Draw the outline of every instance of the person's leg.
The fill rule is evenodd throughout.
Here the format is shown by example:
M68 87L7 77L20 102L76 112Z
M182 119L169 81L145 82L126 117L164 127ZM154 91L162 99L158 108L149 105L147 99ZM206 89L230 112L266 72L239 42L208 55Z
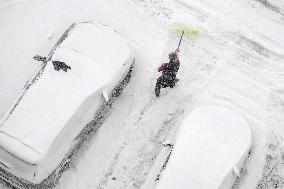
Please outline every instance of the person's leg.
M160 76L157 80L155 89L155 93L156 97L159 97L161 87L163 86L163 76Z
M173 88L175 85L175 78L171 77L170 77L167 82L168 83L168 87Z
M170 88L173 88L175 85L179 80L179 79L175 77L176 78L172 78L171 82L170 80L170 86L169 84Z
M169 87L172 88L175 86L175 81L173 80L171 80L169 84Z

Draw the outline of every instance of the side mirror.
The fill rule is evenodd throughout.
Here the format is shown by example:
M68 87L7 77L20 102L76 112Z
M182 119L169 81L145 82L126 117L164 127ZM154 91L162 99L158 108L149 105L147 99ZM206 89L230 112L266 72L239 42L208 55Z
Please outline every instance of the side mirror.
M41 61L45 61L46 59L47 58L39 55L37 55L33 57L34 60Z
M168 147L172 148L173 147L173 143L169 141L166 141L162 143L163 147Z

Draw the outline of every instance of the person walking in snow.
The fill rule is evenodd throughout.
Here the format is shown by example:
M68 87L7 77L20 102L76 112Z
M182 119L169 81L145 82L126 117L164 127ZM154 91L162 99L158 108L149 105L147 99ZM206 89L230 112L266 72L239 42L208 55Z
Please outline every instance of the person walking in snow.
M159 97L160 92L161 88L165 88L168 87L173 88L175 85L177 81L179 81L180 80L176 78L176 75L179 69L180 63L178 56L179 51L180 52L179 48L177 48L176 51L169 53L169 63L164 63L158 68L158 72L161 72L162 70L162 75L158 78L156 83L155 92L156 97Z

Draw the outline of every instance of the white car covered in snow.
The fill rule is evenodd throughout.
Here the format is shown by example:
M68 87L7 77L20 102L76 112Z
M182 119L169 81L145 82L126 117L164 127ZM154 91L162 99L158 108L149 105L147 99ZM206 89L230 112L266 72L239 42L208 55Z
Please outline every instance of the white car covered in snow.
M152 188L159 189L170 189L174 188L183 189L227 189L232 187L237 177L240 177L240 172L249 154L252 142L250 128L246 120L239 114L227 108L220 106L207 106L205 107L197 108L184 118L177 132L175 141L173 145L165 145L157 159L156 164L151 172L150 177L145 184L143 189L148 189Z
M134 57L127 41L113 29L98 22L86 22L84 23L72 24L61 37L45 60L42 67L34 76L31 80L2 120L0 130L0 177L13 185L20 188L44 187L53 183L58 177L63 169L67 166L70 159L88 135L99 127L112 102L121 92L123 88L129 80L134 61ZM64 62L72 68L66 72L55 70L51 60L56 60Z

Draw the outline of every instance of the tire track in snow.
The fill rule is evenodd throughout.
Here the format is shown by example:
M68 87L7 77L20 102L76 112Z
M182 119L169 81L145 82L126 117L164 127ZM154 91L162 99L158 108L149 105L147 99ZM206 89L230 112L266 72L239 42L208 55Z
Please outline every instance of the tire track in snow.
M160 107L166 104L158 101L162 98L166 98L169 99L172 95L173 91L168 90L163 92L163 93L159 99L153 96L149 98L147 103L141 108L134 120L131 119L132 116L130 114L130 119L126 119L124 124L128 129L127 125L132 125L123 135L126 137L124 141L117 151L114 158L111 163L107 172L104 177L95 188L109 188L110 181L113 181L118 168L121 161L124 161L122 156L127 152L127 148L131 148L133 145L133 140L136 141L135 137L141 137L141 132L147 132L148 128L146 127L150 124L144 124L145 120L153 120L158 117L158 123L162 122L161 126L154 125L151 131L152 133L148 133L153 138L148 138L145 142L141 142L142 146L140 145L136 145L141 149L146 148L151 143L152 150L145 155L143 152L137 155L139 158L143 159L131 170L138 170L145 169L145 174L150 168L153 160L157 155L161 148L161 145L170 131L174 127L176 122L179 118L184 112L183 108L178 106L180 100L178 99L170 103L178 109L172 110L168 113L164 111L165 120L159 120L160 115L154 112L160 112L156 109L166 109ZM139 176L137 180L133 183L134 189L141 185L144 181L144 177ZM128 181L122 188L126 188L130 187ZM131 173L128 177L134 177ZM147 163L148 168L144 169ZM152 91L150 87L148 91ZM139 182L139 178L143 180ZM135 173L140 175L140 172ZM136 161L135 159L130 161ZM125 169L125 167L121 169ZM151 135L154 134L154 136Z
M124 149L125 149L128 144L125 140L123 144L116 153L114 159L113 159L111 164L106 174L105 175L104 179L98 184L97 188L104 188L107 184L108 181L113 174L114 173L114 169L118 162L120 157L120 155ZM152 106L156 99L155 98L151 98L149 102L144 106L140 112L138 117L134 123L134 127L138 127L137 126L141 121L143 117L143 116L148 109ZM126 134L126 136L128 135L130 134ZM126 122L125 124L127 124Z
M9 6L24 2L26 0L17 0L11 1L13 0L7 0L9 1L4 2L6 1L3 2L3 0L0 4L0 9L3 8L7 8Z
M267 150L265 154L265 163L263 168L262 177L259 181L256 188L259 189L267 188L268 189L275 189L279 188L279 189L284 187L284 134L283 136L284 130L283 126L284 122L283 116L284 114L284 95L272 92L269 97L270 100L267 109L268 114L267 125L268 125L267 132L268 130L267 136L268 140L266 146Z
M151 98L149 102L145 105L141 111L140 111L138 119L136 119L133 126L130 131L129 130L127 134L125 134L126 138L123 143L123 144L119 149L116 154L106 174L105 173L105 178L98 184L97 188L103 188L107 186L109 180L113 178L110 177L112 177L115 171L115 169L120 160L121 159L119 159L122 153L129 144L130 146L131 140L131 136L134 134L130 132L135 132L134 130L138 128L136 127L143 127L143 123L142 122L145 114L148 113L149 113L149 111L152 107L156 101L155 98ZM165 128L163 123L163 126L160 128L159 133L163 133ZM150 140L156 141L159 136L159 134L157 134L157 136ZM165 120L164 123L166 122Z
M254 0L258 2L268 9L276 13L278 13L282 15L283 17L284 15L284 13L280 11L280 8L270 2L271 1L265 0Z
M156 157L161 149L163 143L166 139L171 130L176 127L176 123L184 112L183 106L177 106L175 110L169 110L174 113L166 113L164 120L160 120L156 122L162 125L156 125L153 122L153 126L150 130L149 125L144 123L148 121L154 119L158 114L153 112L159 112L156 108L161 109L161 104L162 106L165 104L157 102L157 103L152 104L149 108L149 104L146 105L147 108L143 110L144 113L136 121L131 129L127 135L126 133L126 138L123 144L117 152L105 177L99 184L96 188L139 188L143 183L146 175L153 164ZM130 157L126 157L129 161L125 162L125 158L130 150L134 145L138 150L138 154L134 155L130 154ZM119 180L125 180L121 183L112 185L113 184L109 182L115 178ZM173 101L172 104L180 104L176 102L178 101ZM141 133L145 132L149 133L148 134L143 133L141 138ZM123 174L119 174L119 172L123 172ZM165 99L168 96L164 96Z
M174 0L128 0L130 1L144 8L145 8L150 15L156 17L162 17L168 19L172 18L173 14L173 9L172 11L171 4L172 4Z

